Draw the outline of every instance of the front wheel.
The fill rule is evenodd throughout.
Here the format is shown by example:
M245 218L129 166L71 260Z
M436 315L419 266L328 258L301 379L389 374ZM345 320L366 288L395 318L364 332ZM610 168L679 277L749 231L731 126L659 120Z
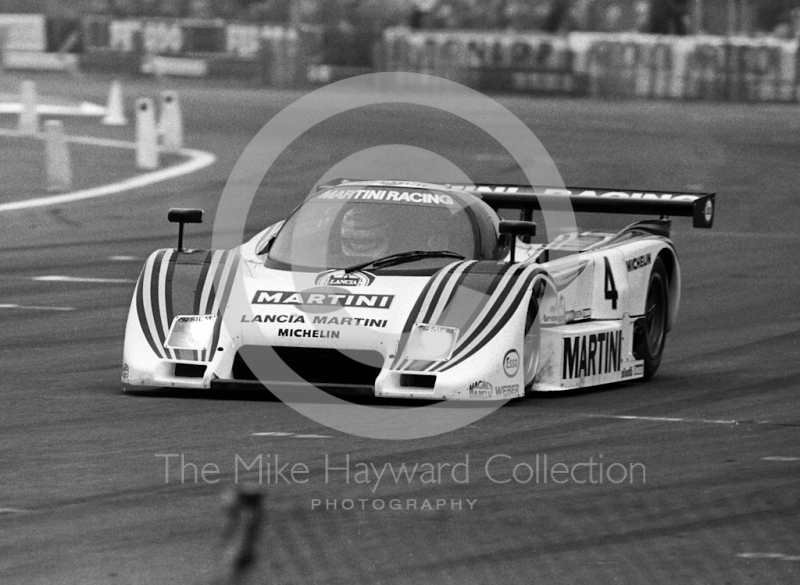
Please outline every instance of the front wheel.
M637 357L644 360L644 380L648 380L654 376L660 365L667 334L668 312L668 299L667 286L668 280L666 268L661 258L657 258L653 265L650 276L645 306L645 314L640 326L637 347Z

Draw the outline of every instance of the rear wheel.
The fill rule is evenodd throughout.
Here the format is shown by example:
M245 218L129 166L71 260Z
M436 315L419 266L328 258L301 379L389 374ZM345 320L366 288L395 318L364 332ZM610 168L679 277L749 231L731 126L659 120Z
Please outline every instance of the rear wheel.
M648 380L654 376L660 364L666 339L668 318L668 299L667 286L668 280L666 268L662 259L657 258L651 271L645 306L645 313L640 329L637 356L644 360L644 379Z

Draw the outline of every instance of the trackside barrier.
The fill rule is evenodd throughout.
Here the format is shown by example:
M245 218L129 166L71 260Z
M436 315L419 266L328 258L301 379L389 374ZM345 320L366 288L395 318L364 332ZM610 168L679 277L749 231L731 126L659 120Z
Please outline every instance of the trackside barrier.
M100 122L105 125L118 126L123 126L127 124L127 119L124 112L124 104L121 85L119 81L114 81L111 86L106 108L106 114Z
M37 109L37 105L38 99L35 84L32 80L24 80L21 84L21 100L22 108L18 120L18 128L17 130L20 135L32 136L37 134L39 129L39 123Z
M262 505L263 493L255 486L242 486L237 489L229 489L223 493L223 507L226 515L223 537L221 557L221 583L228 585L238 585L246 579L256 563L256 550L264 514Z
M72 181L71 161L66 139L64 133L62 120L46 120L45 125L46 142L45 147L45 161L47 188L48 192L62 192L71 190Z
M562 35L454 31L450 32L387 29L379 55L379 67L385 70L422 72L449 78L479 89L545 93L565 93L617 98L728 100L734 101L791 102L798 100L800 77L799 41L767 38L700 36L685 37L631 33L573 33Z
M136 163L138 168L150 170L157 169L159 165L159 161L158 138L153 100L149 98L140 98L136 100L135 108L136 112Z
M166 152L177 152L183 147L184 135L182 117L178 95L175 91L167 90L160 93L160 113L158 127L158 131L161 138L161 143L162 149Z

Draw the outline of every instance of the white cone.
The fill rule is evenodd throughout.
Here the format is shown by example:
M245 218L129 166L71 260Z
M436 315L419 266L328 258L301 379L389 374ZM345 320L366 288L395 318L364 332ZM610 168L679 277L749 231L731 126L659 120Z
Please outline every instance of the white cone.
M47 120L45 124L46 143L45 147L46 161L47 191L52 192L61 192L70 190L72 185L72 176L70 156L62 122L58 120Z
M165 151L174 152L180 150L183 146L183 129L182 116L178 96L175 91L163 91L161 94L161 102L159 126L159 132L161 136L162 146Z
M37 108L37 94L34 82L30 80L24 80L21 85L21 95L22 109L19 116L18 123L18 133L22 135L33 135L37 134L39 128Z
M159 164L159 154L157 140L157 133L153 100L149 98L141 98L136 101L136 155L137 167L150 170L158 168Z
M103 125L122 126L127 124L127 120L124 113L124 104L121 85L119 81L114 81L110 89L107 104L105 117L101 120Z

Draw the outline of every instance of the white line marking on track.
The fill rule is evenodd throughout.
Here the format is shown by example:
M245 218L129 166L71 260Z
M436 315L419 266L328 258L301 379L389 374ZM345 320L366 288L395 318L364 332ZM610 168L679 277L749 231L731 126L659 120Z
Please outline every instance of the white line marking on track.
M0 304L0 309L7 309L30 310L40 310L63 311L72 311L76 308L68 307L61 307L39 306L29 306L10 304Z
M752 239L757 238L770 239L774 239L778 240L783 239L795 239L800 238L800 234L792 233L770 233L748 232L729 232L719 231L712 234L716 236L739 237L743 237ZM710 230L703 233L699 231L691 232L693 235L706 236L712 233Z
M735 555L740 558L769 559L775 559L785 561L800 561L800 555L788 555L781 553L757 552L751 552L747 553L739 553Z
M292 432L285 432L271 431L269 432L260 432L252 433L251 436L281 437L287 437L303 439L332 438L332 436L315 434L299 434Z
M793 462L800 461L800 457L775 456L771 456L769 457L763 457L762 460L769 461L789 462Z
M143 174L115 183L69 193L0 204L0 212L11 211L69 203L82 200L108 196L143 187L159 182L175 178L195 172L213 164L216 160L216 156L212 153L191 149L181 149L178 154L189 158L189 160L170 167ZM68 137L68 141L77 143L118 148L135 149L136 143L117 140L88 137ZM0 136L17 136L17 132L6 129L0 129ZM45 137L41 133L39 137Z
M96 278L88 277L77 277L58 275L47 275L47 276L31 277L33 281L56 282L94 283L123 284L134 283L137 281L133 279Z
M138 259L137 257L128 255L118 255L114 256L110 256L109 259L113 261L134 261Z
M252 436L269 436L284 437L293 435L295 433L287 432L259 432L255 433L252 433Z
M106 115L106 107L90 102L84 101L76 104L36 104L36 110L39 115L70 116L99 117ZM18 114L22 112L23 108L23 104L19 102L4 102L0 104L0 114Z
M489 162L506 161L513 160L509 155L497 154L492 154L483 153L475 155L475 160L481 162Z
M640 420L658 422L695 422L711 424L740 424L739 421L731 420L696 419L686 418L664 417L644 416L622 415L588 414L584 414L584 416L598 418L606 418L626 420ZM747 422L760 423L765 421L749 421Z
M0 514L12 514L25 513L29 513L29 511L21 509L7 508L0 508Z

